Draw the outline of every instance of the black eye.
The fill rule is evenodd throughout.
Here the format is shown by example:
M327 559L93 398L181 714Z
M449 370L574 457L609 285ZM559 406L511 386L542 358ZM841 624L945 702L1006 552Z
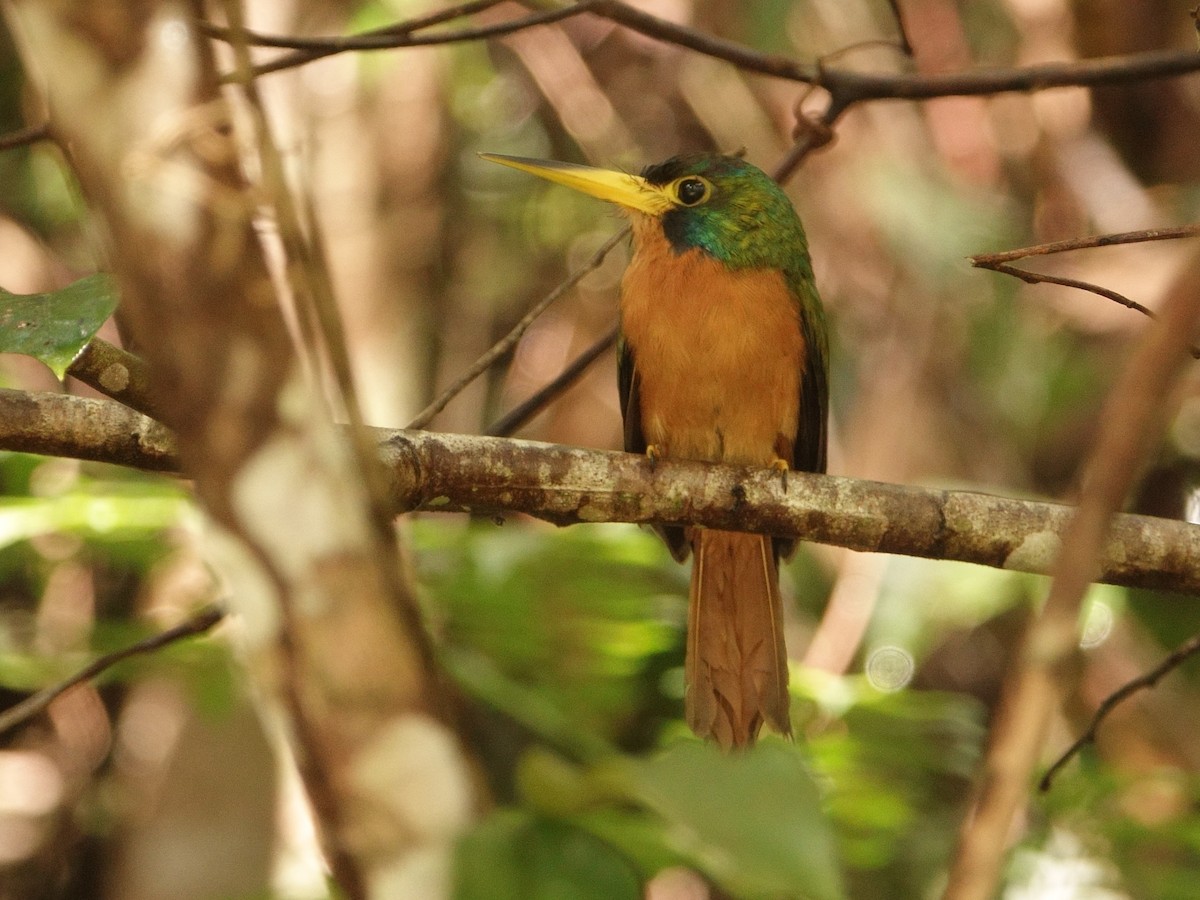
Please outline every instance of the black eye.
M710 193L708 184L702 179L695 177L681 179L677 186L677 195L680 202L686 206L695 206L707 199Z

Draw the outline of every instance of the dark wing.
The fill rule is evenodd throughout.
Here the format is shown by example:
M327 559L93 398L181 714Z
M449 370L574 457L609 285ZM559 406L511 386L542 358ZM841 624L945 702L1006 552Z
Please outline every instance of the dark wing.
M801 381L799 420L793 451L793 469L825 474L827 461L828 375L828 349L823 320L818 326L810 315L801 315L801 326L805 337L806 359Z
M640 406L639 381L632 349L622 335L619 339L617 347L618 361L618 382L619 400L624 426L624 448L627 452L644 454L647 446L643 430ZM665 527L655 526L655 530L660 534L674 558L682 563L690 553L690 544L682 527Z
M646 444L642 429L640 406L639 387L632 350L622 334L618 339L617 347L618 363L618 381L619 401L624 427L624 448L627 452L645 454Z
M805 340L806 356L800 386L798 426L793 448L792 466L794 470L822 473L826 472L827 458L828 379L828 348L823 316L818 307L816 315L822 317L818 323L813 320L813 316L801 314L801 325ZM780 557L787 558L794 551L795 539L775 538L774 545L777 562Z

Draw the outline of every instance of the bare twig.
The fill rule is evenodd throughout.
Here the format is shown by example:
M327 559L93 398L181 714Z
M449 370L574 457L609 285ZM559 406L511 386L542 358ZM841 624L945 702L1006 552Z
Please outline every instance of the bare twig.
M963 72L932 74L862 72L802 63L785 56L768 54L647 13L619 0L582 0L576 3L557 6L504 23L436 35L411 35L411 26L392 26L393 35L382 31L354 38L340 37L302 39L308 48L254 68L256 75L300 65L320 56L352 49L384 49L496 37L585 13L600 16L649 37L725 61L743 70L821 86L831 94L831 120L856 103L873 100L914 99L1037 91L1059 87L1081 87L1178 76L1200 71L1200 53L1189 51L1157 51L1069 62L1050 63L1014 68L986 68ZM280 45L297 40L256 34L255 39ZM224 36L218 28L209 33Z
M1076 250L1096 248L1131 243L1141 243L1195 236L1200 235L1200 223L1193 223L1188 225L1091 236L1046 243L994 253L974 255L969 258L973 266L992 269L995 264L1010 262L1034 256L1049 255Z
M1138 691L1154 687L1164 677L1200 651L1200 633L1178 647L1157 666L1148 672L1131 680L1107 697L1098 707L1087 728L1048 769L1039 782L1039 790L1044 792L1049 790L1058 772L1087 745L1094 741L1100 724L1116 707Z
M105 654L87 665L68 678L40 690L24 700L0 713L0 736L43 712L61 695L75 686L95 678L115 665L135 656L152 653L181 640L208 632L225 617L225 609L211 605L205 607L185 621L169 629L116 651Z
M39 125L29 126L0 136L0 151L12 149L51 138L48 122Z
M1134 301L1115 291L1089 282L1025 270L1006 264L999 263L982 267L1001 273L1011 275L1029 284L1047 283L1079 289L1096 294L1149 317L1154 318L1154 312L1138 302Z
M1098 295L1151 318L1156 314L1145 306L1115 291L1090 282L1035 272L1009 265L1009 261L1079 250L1133 243L1140 243L1200 235L1200 223L1176 227L1094 236L1048 243L991 254L980 254L969 258L973 266L1013 276L1029 284L1047 283L1086 291ZM1193 346L1189 351L1193 358L1200 359L1200 348Z
M495 24L424 35L413 34L437 22L449 20L445 14L387 26L357 35L322 37L309 37L273 35L247 30L245 34L247 45L321 53L335 53L382 50L465 42L501 36L540 25L552 23L586 11L591 4L590 0L580 0L571 6L539 12ZM234 42L233 29L205 24L203 31L210 36L226 42ZM490 1L472 6L454 18L485 10L499 4Z
M95 336L83 349L67 369L67 374L144 415L162 421L162 414L152 394L150 371L144 360Z
M630 228L626 226L607 240L588 260L532 307L508 333L475 361L457 380L423 410L406 427L410 429L423 428L456 396L476 378L514 348L529 327L548 307L576 285L588 274L599 267L609 252L629 234Z
M913 57L913 48L908 35L905 19L900 6L899 0L888 0L889 5L896 23L898 33L900 40L900 49L907 57Z
M362 35L324 38L294 38L250 32L252 42L261 46L288 47L295 48L295 52L286 54L275 60L254 66L251 71L254 77L295 67L325 57L345 52L381 50L423 46L434 46L500 37L537 26L551 24L580 14L589 10L597 0L580 0L574 5L530 14L502 23L424 35L412 33L428 25L410 23L392 26ZM215 26L206 26L206 31L213 37L228 41L229 31ZM489 3L481 7L485 9L495 4Z
M421 17L368 30L357 36L315 38L287 37L264 34L250 30L242 32L245 41L252 46L270 47L310 51L319 54L315 58L346 49L342 42L385 36L401 36L436 25L482 12L500 4L503 0L475 0L437 11ZM198 22L197 26L201 33L218 40L231 42L237 39L233 29L223 27L207 22Z
M29 392L0 389L0 447L6 450L103 462L157 472L180 472L180 463L175 436L168 427L117 402L53 393Z
M555 398L576 382L595 361L616 343L619 333L619 326L615 325L565 367L559 375L487 428L485 435L496 437L505 437L512 434Z
M831 142L833 138L832 126L841 113L828 106L821 116L814 119L804 113L802 107L804 96L796 104L796 125L793 131L794 144L771 171L772 177L781 184L786 183L809 154Z

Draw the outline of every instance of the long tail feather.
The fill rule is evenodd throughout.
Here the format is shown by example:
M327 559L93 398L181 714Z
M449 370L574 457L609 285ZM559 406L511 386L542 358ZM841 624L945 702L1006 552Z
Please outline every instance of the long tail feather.
M691 579L686 667L686 721L699 736L712 739L727 749L752 745L764 721L784 735L790 735L787 658L782 628L782 606L775 559L770 537L751 534L697 529L691 534L695 560Z

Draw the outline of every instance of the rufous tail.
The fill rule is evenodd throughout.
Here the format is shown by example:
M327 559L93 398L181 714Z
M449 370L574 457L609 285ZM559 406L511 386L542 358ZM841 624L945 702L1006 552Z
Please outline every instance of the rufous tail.
M751 746L764 722L783 735L790 735L787 657L782 627L782 605L772 541L767 536L696 528L692 533L694 561L691 579L687 646L685 667L686 687L685 707L688 724L698 736L716 741L725 749Z

